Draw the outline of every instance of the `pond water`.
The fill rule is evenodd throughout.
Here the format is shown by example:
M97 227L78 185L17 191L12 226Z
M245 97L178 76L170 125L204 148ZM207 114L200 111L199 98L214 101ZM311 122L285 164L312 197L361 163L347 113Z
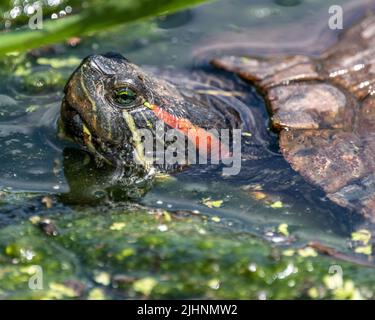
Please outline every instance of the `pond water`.
M57 132L57 123L64 84L81 59L90 54L111 51L119 52L138 65L150 66L160 68L194 70L206 68L208 59L223 53L233 52L256 55L262 54L301 53L316 55L336 40L338 33L328 29L328 7L334 4L342 4L345 9L344 23L349 25L369 7L369 1L305 0L221 0L172 15L118 28L113 31L85 37L75 46L59 44L47 50L38 49L24 57L11 57L12 70L5 74L0 85L0 185L5 200L0 208L0 224L5 225L36 213L29 208L34 199L46 195L56 196L57 204L54 209L60 213L67 211L76 204L94 207L110 204L116 207L127 206L126 201L109 200L105 191L106 181L112 172L96 170L87 156L73 143L60 139ZM156 183L130 202L171 211L187 211L219 218L228 230L249 233L277 244L299 246L312 240L317 240L348 254L354 253L346 244L351 232L360 228L373 229L372 225L356 215L331 203L320 190L308 184L297 174L292 171L277 150L277 136L270 132L275 154L260 161L245 161L240 175L229 178L221 177L221 168L211 169L203 167L188 169ZM267 116L263 100L253 87L249 87L252 97L250 108L261 110L266 126ZM280 224L287 224L295 239L280 236L275 230ZM206 198L221 202L218 207L208 208Z

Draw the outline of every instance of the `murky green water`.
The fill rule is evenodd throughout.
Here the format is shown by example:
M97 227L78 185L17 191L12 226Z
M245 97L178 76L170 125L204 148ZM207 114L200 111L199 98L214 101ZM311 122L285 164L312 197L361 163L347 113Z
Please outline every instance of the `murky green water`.
M58 137L56 125L64 83L81 59L90 54L114 51L121 53L137 64L170 69L205 68L209 58L225 52L239 52L245 54L273 54L289 52L316 55L336 40L336 34L327 27L328 7L332 4L344 4L350 13L345 21L349 24L367 7L356 1L281 0L267 1L226 0L208 4L173 15L119 28L113 31L86 37L76 46L61 44L47 50L35 50L31 54L11 56L4 62L0 87L0 181L0 251L0 295L7 297L71 297L93 295L124 298L137 296L156 297L201 297L262 298L265 291L265 298L320 297L343 297L323 281L330 266L337 263L349 270L345 276L372 291L373 279L366 284L367 269L314 257L312 262L301 253L295 261L283 257L282 250L300 248L314 239L365 262L372 262L372 256L354 253L350 232L363 228L370 230L374 228L359 217L330 203L319 190L305 183L288 165L278 153L265 160L244 162L241 175L223 179L220 169L192 168L157 183L135 200L118 199L104 191L111 172L95 170L88 157L74 145ZM32 271L30 265L42 265L46 271L49 287L39 292L27 290L27 280ZM36 227L44 215L55 222L59 231L56 237L47 236ZM262 111L267 122L263 99L251 87L253 107ZM292 278L284 283L275 283L278 274L293 263ZM251 263L259 264L258 273L264 268L266 275L257 280L251 275ZM82 292L70 291L70 280L83 286ZM268 261L272 245L281 257ZM46 195L54 201L48 210L42 200ZM317 282L315 295L307 290L314 288L309 281ZM211 209L205 199L219 202ZM349 296L358 292L344 286ZM192 265L186 271L180 270L187 263ZM200 288L200 281L209 283ZM149 209L138 209L139 204ZM276 136L270 133L276 145Z

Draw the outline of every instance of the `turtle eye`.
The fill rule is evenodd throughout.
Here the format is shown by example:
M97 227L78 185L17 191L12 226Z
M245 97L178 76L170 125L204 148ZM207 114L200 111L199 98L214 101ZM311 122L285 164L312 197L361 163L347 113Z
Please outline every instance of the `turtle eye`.
M137 99L137 94L131 89L127 87L123 87L125 88L120 88L114 91L114 98L115 102L124 107L128 107L133 106L135 102Z

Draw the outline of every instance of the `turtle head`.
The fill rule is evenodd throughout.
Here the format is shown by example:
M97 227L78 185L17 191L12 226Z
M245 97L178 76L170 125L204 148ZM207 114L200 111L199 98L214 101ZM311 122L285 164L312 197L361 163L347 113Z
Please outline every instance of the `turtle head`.
M101 55L93 55L85 58L69 79L64 91L65 95L62 104L60 125L64 134L82 145L91 152L115 165L128 165L134 163L134 152L139 146L139 137L136 132L140 129L150 129L154 135L157 118L149 106L156 104L166 109L171 113L177 114L181 112L183 108L184 100L173 86L162 80L156 79L142 71L139 67L130 62L121 55L109 53Z

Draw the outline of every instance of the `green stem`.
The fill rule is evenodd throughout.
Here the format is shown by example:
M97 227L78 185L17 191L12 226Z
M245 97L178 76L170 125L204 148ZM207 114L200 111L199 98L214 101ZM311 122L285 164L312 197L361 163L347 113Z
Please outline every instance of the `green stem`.
M37 30L25 29L7 32L3 32L0 36L0 55L15 51L23 51L49 44L63 41L71 37L85 35L92 32L105 30L116 26L146 18L174 12L206 2L208 0L120 0L107 0L99 5L84 9L81 13L56 20L49 20L43 23L43 29Z

